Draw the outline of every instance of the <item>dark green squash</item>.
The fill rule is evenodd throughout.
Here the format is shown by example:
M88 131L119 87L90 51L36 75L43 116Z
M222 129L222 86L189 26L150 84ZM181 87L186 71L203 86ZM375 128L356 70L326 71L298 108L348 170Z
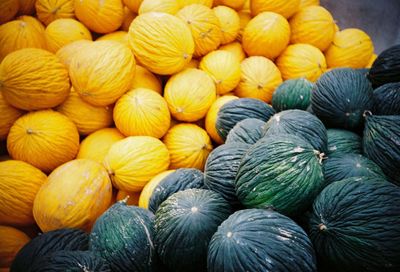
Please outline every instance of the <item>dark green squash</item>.
M342 272L387 271L400 271L400 211L399 207L400 199L400 187L379 178L356 177L335 182L327 186L315 200L309 221L310 237L318 256L322 271Z
M311 144L313 148L321 152L327 152L327 134L326 129L324 125L317 117L306 111L300 110L287 110L276 114L267 122L265 131L264 136L271 136L275 134L284 133L296 135L303 138Z
M340 69L335 69L324 74L319 78L315 85L312 96L311 103L313 112L329 127L353 130L359 129L363 124L363 114L365 110L371 110L373 103L373 91L370 83L366 77L362 74L353 69L345 68Z
M362 154L362 138L357 134L353 132L347 130L339 129L327 129L328 143L328 156L335 154L344 153L349 153Z
M154 216L150 211L134 206L128 206L122 200L112 206L101 216L97 219L90 235L90 242L89 246L90 250L96 252L110 264L112 271L122 272L125 271L152 271L156 265L156 253L153 244L154 220Z
M378 115L400 115L400 82L396 83L390 83L383 85L373 91L373 99L374 103L373 108L373 114Z
M225 143L238 143L253 144L263 137L264 132L266 123L258 119L249 118L241 121L236 124L230 131L227 136Z
M249 208L267 208L271 207L275 210L284 214L294 216L304 212L311 204L318 193L322 190L324 183L323 171L321 163L321 154L302 138L294 135L284 134L277 134L264 138L251 147L242 160L235 181L235 187L238 198L243 205Z
M400 43L399 45L395 45L387 49L380 54L378 56L371 68L368 77L375 87L383 85L387 83L396 82L400 82Z
M303 77L298 79L293 79L287 80L280 85L275 91L273 95L272 101L272 105L274 109L278 112L286 110L293 109L306 110L311 102L311 97L312 91L314 84Z
M236 212L223 222L212 238L209 246L207 263L209 272L236 272L240 271L255 272L265 271L306 272L316 271L316 258L311 242L305 232L293 221L289 218L276 212L267 210L257 209L249 209Z
M240 99L235 99L223 105L219 111L217 115L216 126L216 130L224 141L230 131L236 124L245 119L249 118L253 118L261 120L266 122L276 111L268 104L260 100L251 98L238 98Z
M177 272L185 272L190 271L195 272L206 271L207 254L207 250L210 239L217 229L220 224L230 215L231 211L230 204L217 193L209 190L199 189L188 189L188 190L177 192L164 201L156 212L155 221L155 243L160 260L172 271Z

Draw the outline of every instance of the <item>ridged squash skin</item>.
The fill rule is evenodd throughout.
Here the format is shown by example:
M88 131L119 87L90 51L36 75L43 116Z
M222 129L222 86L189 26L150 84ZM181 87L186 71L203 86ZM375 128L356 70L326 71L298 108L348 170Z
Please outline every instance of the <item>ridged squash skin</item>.
M149 71L145 68L139 65L136 65L136 71L132 81L132 89L143 88L150 89L160 94L162 94L163 90L160 79L155 75Z
M278 86L273 94L272 101L272 105L274 109L278 112L286 110L294 109L305 110L310 106L311 102L312 88L313 90L314 84L303 77L298 79L287 80Z
M65 100L69 93L70 87L68 72L66 68L55 55L42 49L32 48L24 48L9 54L0 64L0 90L5 100L14 107L25 110L36 110L45 109L57 106Z
M151 12L159 12L174 15L179 11L180 7L177 1L175 0L143 0L139 8L138 13L140 15Z
M32 210L34 199L41 186L45 183L47 176L38 169L24 162L15 160L0 161L0 224L25 226L33 224L35 222L33 217Z
M139 204L138 206L142 208L147 209L149 208L150 198L154 191L162 180L176 170L166 170L153 177L144 187L142 191L138 194L140 194L139 199Z
M62 18L74 18L75 14L74 13L74 0L36 0L35 5L36 13L38 18L43 24L48 25L55 20Z
M302 271L317 271L316 266L316 259L312 243L302 228L289 218L276 212L267 210L257 209L247 209L236 212L232 215L219 226L217 231L213 236L209 245L207 262L208 266L208 271L213 272L225 271L226 272L236 272L239 266L242 271L256 272L261 271L289 271L293 272ZM290 265L283 260L290 257Z
M109 33L114 31L118 29L122 24L124 16L123 5L121 0L105 0L101 1L93 0L74 0L75 15L81 23L82 22L89 30L99 33Z
M341 129L327 129L328 141L328 150L327 155L345 154L349 153L358 154L362 154L362 138L357 134L353 132Z
M263 12L274 12L279 14L287 18L291 17L299 8L300 2L300 0L253 0L251 1L250 2L250 7L252 15L255 16Z
M131 86L131 79L135 72L135 60L131 51L127 46L115 41L96 41L87 46L83 47L81 52L77 53L70 64L69 71L72 84L74 88L85 101L95 106L106 106L112 104L122 96Z
M122 0L123 4L131 11L134 13L138 14L138 12L139 8L143 1L144 0Z
M290 27L288 21L282 16L276 13L270 12L264 12L252 18L244 29L242 40L243 49L244 49L248 56L263 56L272 60L279 56L282 53L289 43L290 39Z
M7 22L13 18L17 13L19 9L19 1L17 0L3 0L0 4L0 24L6 23Z
M19 117L23 115L24 112L18 109L13 107L6 102L1 93L0 94L0 140L4 140L6 139L10 129L14 123Z
M56 55L65 66L68 70L72 60L79 52L83 50L84 46L91 44L91 41L87 40L78 40L63 46L56 53Z
M137 192L141 191L148 181L158 174L168 169L170 162L170 156L167 147L159 140L155 138L147 136L130 136L112 145L104 160L104 163L112 179L113 185L118 189L133 192Z
M0 268L5 268L10 267L15 257L18 252L24 245L30 241L30 238L23 232L15 228L7 226L0 225L0 244L2 245L0 249Z
M373 95L373 108L372 112L377 115L400 115L400 82L398 83L388 83L379 87L374 90Z
M236 144L242 143L252 145L254 144L263 137L265 132L266 126L266 122L258 119L252 118L247 118L237 123L230 131L227 136L225 143L228 144Z
M105 168L99 163L86 159L73 160L59 167L50 174L46 182L40 189L36 196L33 207L34 218L43 232L63 228L80 228L84 230L89 231L96 220L110 205L112 190L112 184Z
M235 56L239 61L239 62L243 61L246 57L246 55L244 51L240 42L235 41L235 42L230 43L219 47L218 50L222 50L230 52L234 54Z
M377 58L373 64L369 72L368 76L369 80L373 83L374 87L378 87L387 83L398 82L400 81L400 45L395 45L383 51Z
M194 52L195 46L191 32L189 27L178 18L170 14L155 12L149 12L136 17L131 24L129 30L129 41L132 48L139 63L152 72L163 75L169 75L174 74L182 70L190 61Z
M219 21L221 29L221 44L227 44L232 42L238 37L240 29L240 20L239 16L234 9L230 8L226 6L218 6L213 8L213 10L215 14Z

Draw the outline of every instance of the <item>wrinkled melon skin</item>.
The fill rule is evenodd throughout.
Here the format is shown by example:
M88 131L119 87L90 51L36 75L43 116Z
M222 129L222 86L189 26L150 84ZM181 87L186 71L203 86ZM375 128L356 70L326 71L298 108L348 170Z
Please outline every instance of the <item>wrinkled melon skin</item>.
M310 237L318 256L318 261L321 266L321 271L340 271L344 272L373 271L379 272L384 271L400 271L400 209L396 208L400 202L400 188L382 179L369 177L357 177L335 182L326 187L316 199L309 219Z
M256 272L263 271L296 272L307 272L316 271L316 257L310 240L302 228L289 218L276 212L267 210L257 209L238 210L220 225L217 232L213 236L209 246L207 264L209 272L235 272L239 271Z
M379 54L377 58L374 62L369 72L368 77L375 87L383 85L387 83L396 82L400 82L400 43L399 45L395 45L387 49L380 54Z
M153 271L156 265L156 254L153 243L154 223L154 215L147 210L134 206L128 206L123 202L117 202L106 211L96 222L90 235L89 250L96 252L110 264L112 271L122 272L129 271Z
M163 264L172 271L177 272L185 272L187 271L200 272L206 271L207 253L208 245L212 236L216 231L218 227L231 213L231 208L228 202L221 197L218 193L212 191L201 189L189 189L174 194L161 204L155 215L155 245L159 256Z
M273 94L272 103L273 108L278 112L286 110L293 109L306 110L311 102L311 97L312 91L314 84L308 80L304 78L297 79L293 79L287 80L280 85L278 87Z
M258 119L252 118L248 118L239 122L232 128L228 134L225 142L226 144L231 143L235 143L254 144L263 137L265 129L266 123Z
M344 153L349 153L362 154L362 138L357 134L353 132L341 129L327 129L328 143L328 156L335 154Z
M381 86L375 89L373 93L373 108L372 113L378 115L400 115L400 82L396 83L389 83Z
M235 187L238 198L243 205L248 208L271 208L283 214L293 216L298 215L306 210L312 203L314 199L322 189L324 184L323 170L318 153L308 142L298 136L286 134L276 134L264 138L251 147L242 159L235 181Z

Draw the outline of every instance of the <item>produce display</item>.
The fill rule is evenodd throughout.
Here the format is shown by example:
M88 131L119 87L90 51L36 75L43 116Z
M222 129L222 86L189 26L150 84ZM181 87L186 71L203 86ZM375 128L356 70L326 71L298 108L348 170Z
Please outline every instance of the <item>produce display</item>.
M69 271L84 272L159 272L285 272L398 272L400 267L400 45L393 45L381 52L375 51L373 38L362 28L344 24L316 0L0 0L0 271L21 272Z

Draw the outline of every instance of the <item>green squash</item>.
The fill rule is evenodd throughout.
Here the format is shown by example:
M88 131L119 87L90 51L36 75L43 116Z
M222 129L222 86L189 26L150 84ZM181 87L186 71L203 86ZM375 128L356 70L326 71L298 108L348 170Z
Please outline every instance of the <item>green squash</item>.
M321 163L322 158L321 154L317 151L306 141L298 136L286 134L277 134L264 138L251 147L242 160L235 181L236 192L239 200L245 207L252 208L272 208L281 213L292 216L298 215L306 210L323 187L324 183L323 169Z
M355 177L335 182L327 186L315 200L309 220L310 237L318 256L321 271L361 272L366 271L400 271L400 211L399 207L400 199L400 188L380 178L366 177Z
M374 103L372 112L376 115L400 115L400 82L396 83L390 83L383 85L373 91L373 99Z
M172 271L177 272L183 272L190 271L195 272L206 271L207 253L208 244L212 236L216 231L219 225L230 215L231 211L230 204L217 193L212 191L201 189L189 189L174 194L161 204L155 215L155 243L158 254L163 264Z
M371 68L368 77L375 87L378 87L385 84L395 82L400 82L400 43L399 45L395 45L387 49L380 54L378 56Z
M258 119L249 118L241 121L236 124L230 131L227 136L225 143L236 143L253 144L263 137L264 132L266 123Z
M278 112L293 109L306 110L311 102L311 96L314 85L313 83L304 78L300 78L298 79L293 79L287 80L280 85L275 91L273 95L272 101L272 105L274 109Z
M293 221L289 218L276 212L267 210L257 209L248 209L236 212L224 221L213 236L209 245L207 262L208 268L207 272L236 272L240 271L255 272L264 271L309 272L316 271L316 257L310 240L304 231Z
M328 156L332 155L349 153L362 154L362 138L357 134L353 132L347 130L339 129L327 129L328 143Z

